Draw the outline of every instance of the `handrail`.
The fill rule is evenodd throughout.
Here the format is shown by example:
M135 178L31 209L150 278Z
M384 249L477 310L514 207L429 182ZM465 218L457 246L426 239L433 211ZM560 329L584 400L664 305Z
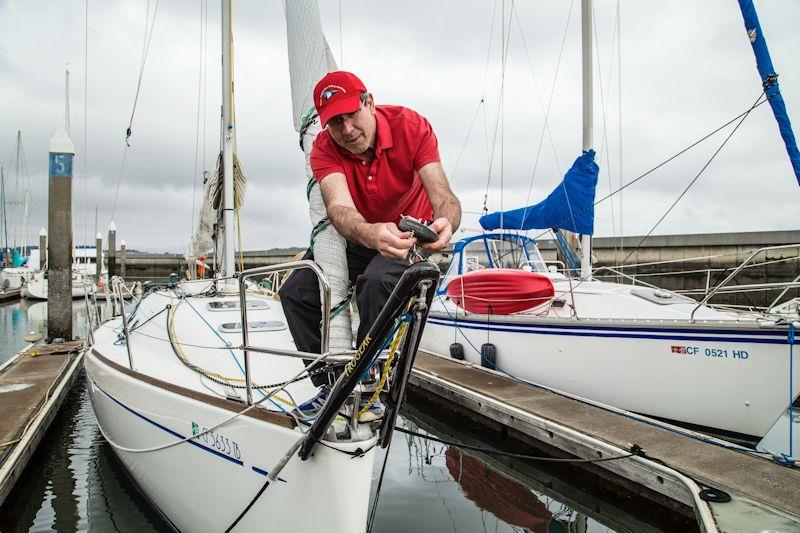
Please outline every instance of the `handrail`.
M324 272L316 262L309 260L302 260L292 262L248 269L239 273L239 289L241 320L243 341L242 349L244 354L245 368L246 394L247 404L252 406L252 384L249 351L260 351L249 346L249 337L247 317L246 288L245 280L256 275L307 268L311 270L316 274L319 284L322 313L321 330L321 353L327 353L329 344L330 297L330 285Z
M756 256L762 252L781 249L793 248L797 248L799 244L792 244L788 245L781 245L766 247L756 250L727 277L720 283L713 288L693 309L690 315L690 321L694 322L694 316L697 310L704 305L724 286L732 279Z
M119 296L123 302L121 308L121 313L123 325L123 330L125 338L126 351L127 351L130 369L134 370L133 360L131 348L127 317L124 307L124 300L122 296L121 290L118 285L125 283L119 276L113 276L111 280L112 287L115 300L118 292Z
M787 286L773 301L768 307L768 309L770 309L776 306L782 297L789 291L791 287ZM800 281L800 275L799 275L790 283L796 283Z
M624 273L619 271L614 268L607 266L602 266L593 271L592 274L593 277L598 277L597 273L605 270L611 272L616 275L629 279L633 282L634 286L637 282L640 284L651 288L658 289L662 289L655 285L647 283L637 279L633 276Z

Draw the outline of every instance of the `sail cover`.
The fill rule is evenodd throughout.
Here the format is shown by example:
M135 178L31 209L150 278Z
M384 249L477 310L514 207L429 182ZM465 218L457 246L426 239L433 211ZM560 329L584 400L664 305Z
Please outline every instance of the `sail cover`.
M214 241L216 237L216 227L221 222L223 214L223 201L222 197L224 188L220 176L222 176L222 154L220 153L217 159L214 171L205 177L203 198L200 208L200 215L195 232L189 243L186 259L190 261L204 255L214 248ZM234 208L239 209L244 203L247 186L246 176L237 156L234 152Z
M303 125L303 119L309 112L314 110L313 89L316 83L328 72L337 70L336 64L327 41L324 35L318 7L316 0L285 1L287 28L289 66L292 96L294 128L300 133Z
M578 157L562 181L545 200L535 205L508 211L500 211L485 215L480 218L480 224L486 230L494 230L500 228L518 230L557 228L592 236L594 230L594 207L595 191L600 167L594 162L595 150L588 150Z
M773 66L765 38L752 0L738 0L744 20L745 27L756 58L757 68L763 83L766 94L776 119L797 180L800 185L800 154L787 112L777 79L777 75Z

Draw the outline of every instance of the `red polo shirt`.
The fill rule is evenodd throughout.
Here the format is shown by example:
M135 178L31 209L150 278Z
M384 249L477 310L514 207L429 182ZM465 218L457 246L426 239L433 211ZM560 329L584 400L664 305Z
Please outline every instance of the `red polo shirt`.
M350 193L357 211L370 223L385 222L399 222L401 214L431 221L433 216L432 208L417 172L420 168L432 162L440 161L437 139L428 121L413 110L398 106L376 106L376 129L375 156L371 164L336 144L325 129L315 139L310 159L313 174L319 182L332 173L343 173L346 177Z

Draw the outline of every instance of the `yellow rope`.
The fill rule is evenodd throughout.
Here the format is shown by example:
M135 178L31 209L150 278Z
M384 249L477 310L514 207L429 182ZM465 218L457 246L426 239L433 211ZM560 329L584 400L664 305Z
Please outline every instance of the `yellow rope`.
M408 325L408 322L403 322L398 329L397 333L390 346L390 352L386 362L378 385L373 394L363 408L359 411L358 416L360 417L369 410L379 396L386 382L391 364L400 342L404 335ZM403 313L407 313L411 306L413 300L410 300Z
M174 312L172 308L169 312L169 325L171 337L177 341L172 343L175 348L179 358L191 369L207 377L221 381L239 383L246 383L245 379L239 378L227 377L200 367L191 362L182 350L181 345L177 340L177 336L174 327ZM276 394L272 398L276 399L281 402L292 407L296 407L295 403ZM252 388L262 388L256 383L252 381ZM169 296L170 304L174 301Z

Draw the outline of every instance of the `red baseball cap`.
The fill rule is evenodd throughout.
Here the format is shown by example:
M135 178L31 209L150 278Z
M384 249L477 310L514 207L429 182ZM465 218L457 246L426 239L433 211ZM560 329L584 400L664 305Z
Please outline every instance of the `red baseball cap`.
M336 71L326 74L316 85L314 91L314 101L316 109L320 117L322 127L325 127L330 119L337 115L354 112L360 108L360 94L368 91L361 80L354 74L344 71Z

